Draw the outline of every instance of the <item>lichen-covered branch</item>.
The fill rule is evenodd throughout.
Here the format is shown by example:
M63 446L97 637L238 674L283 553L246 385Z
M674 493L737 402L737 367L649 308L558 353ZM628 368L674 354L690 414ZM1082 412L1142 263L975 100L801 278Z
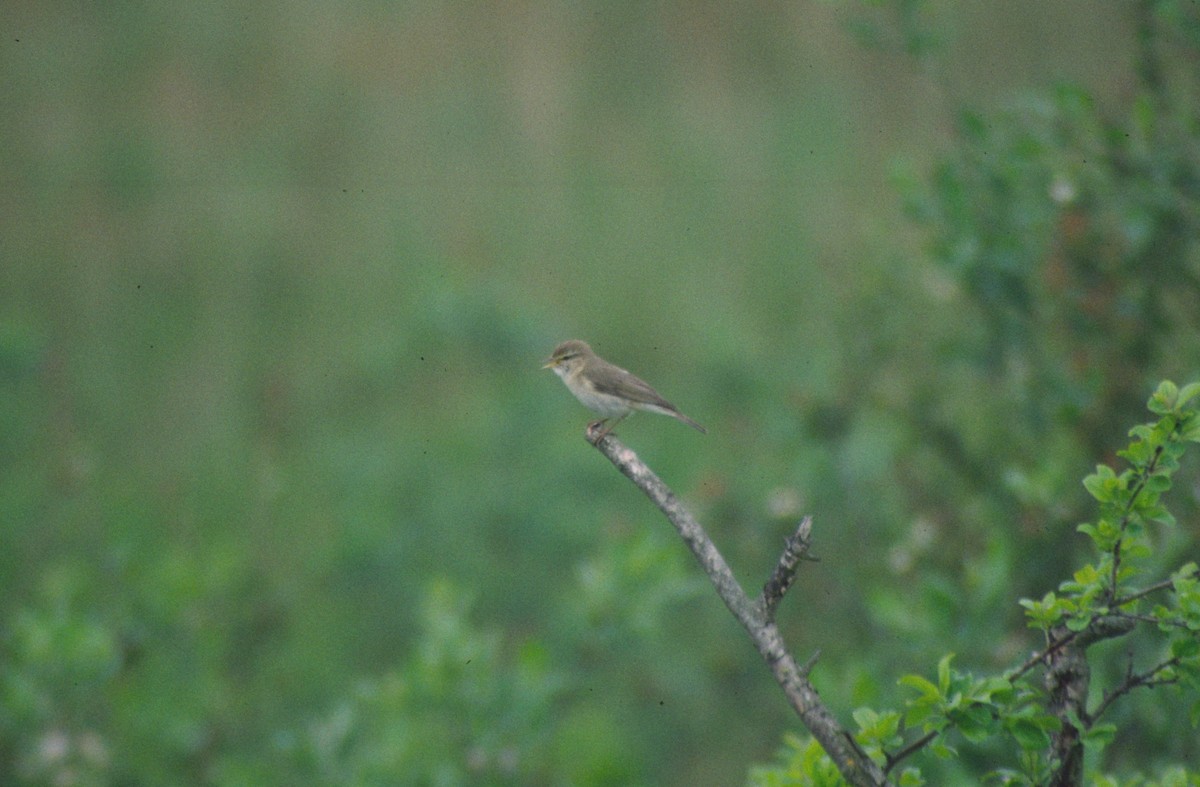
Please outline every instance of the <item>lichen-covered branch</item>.
M787 649L773 618L773 610L791 582L791 577L807 549L808 529L801 526L791 540L772 578L777 589L763 595L759 604L751 600L737 581L725 560L702 527L672 491L628 448L610 434L596 441L590 432L587 438L662 511L691 550L723 601L747 632L804 725L825 750L848 783L857 787L877 787L888 783L884 772L855 742L851 734L840 725L807 677L807 667L800 667Z

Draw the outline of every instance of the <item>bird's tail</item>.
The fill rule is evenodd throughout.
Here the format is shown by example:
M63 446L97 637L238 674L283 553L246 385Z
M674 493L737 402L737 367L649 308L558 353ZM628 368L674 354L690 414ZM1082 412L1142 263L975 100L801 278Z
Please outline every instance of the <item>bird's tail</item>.
M706 434L707 430L702 426L677 410L673 410L670 414L677 419L692 427L702 433Z

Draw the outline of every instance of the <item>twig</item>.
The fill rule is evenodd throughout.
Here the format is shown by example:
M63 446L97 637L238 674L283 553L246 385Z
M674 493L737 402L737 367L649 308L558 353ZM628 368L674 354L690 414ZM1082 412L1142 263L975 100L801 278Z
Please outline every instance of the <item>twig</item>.
M816 560L807 554L811 544L811 535L812 517L805 515L796 530L785 542L785 547L771 577L764 586L759 602L760 607L767 619L773 620L777 606L793 583L801 560Z
M1157 679L1156 675L1179 664L1181 659L1175 657L1160 663L1147 671L1135 674L1132 669L1132 660L1127 668L1126 677L1120 685L1105 693L1103 699L1096 708L1089 715L1089 723L1094 723L1106 711L1113 701L1139 687L1152 687L1157 685L1170 684L1178 681L1177 677Z
M1125 535L1133 516L1135 503L1155 470L1164 450L1163 445L1158 445L1155 450L1153 455L1144 467L1138 468L1140 475L1127 500L1119 526L1120 534L1111 550L1113 558L1110 574L1110 583L1106 594L1109 605L1117 598L1119 570L1122 560L1122 552Z
M1175 583L1173 579L1167 579L1149 586L1141 590L1122 597L1114 601L1112 605L1115 608L1125 606L1132 602L1161 590L1174 589ZM1192 572L1192 576L1196 577L1200 576L1200 567Z
M1020 666L1011 671L1004 676L1010 683L1040 664L1046 664L1049 657L1053 655L1060 649L1072 642L1078 635L1074 632L1070 632L1060 639L1052 640L1044 650L1034 653Z
M893 754L888 754L885 769L885 773L889 773L902 761L926 746L934 740L937 736L941 734L941 730L931 730L902 748Z
M850 733L843 729L787 649L777 627L767 614L765 604L757 604L750 599L737 581L723 557L701 526L670 489L628 448L610 434L594 442L589 435L589 441L603 454L661 510L691 550L725 604L745 629L802 722L828 755L848 783L857 787L880 787L889 783L882 769L856 743Z
M1040 664L1049 666L1060 650L1068 646L1085 649L1099 641L1125 635L1132 630L1139 616L1124 613L1094 617L1085 629L1077 632L1068 631L1065 627L1059 627L1054 630L1062 633L1058 638L1050 637L1046 648L1033 654L1018 667L1005 674L1005 680L1014 681Z
M800 673L803 677L807 678L813 668L819 659L821 654L821 652L818 648L800 668Z

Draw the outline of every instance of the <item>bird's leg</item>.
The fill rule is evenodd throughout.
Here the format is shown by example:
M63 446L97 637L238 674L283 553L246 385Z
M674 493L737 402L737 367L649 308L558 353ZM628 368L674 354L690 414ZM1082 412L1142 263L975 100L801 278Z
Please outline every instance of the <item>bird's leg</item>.
M599 419L589 423L586 430L586 437L593 445L597 443L606 435L608 430L600 431L601 427L606 424L607 419Z
M614 421L599 432L600 433L593 436L594 428L606 423L608 419L602 420L589 425L587 432L589 438L593 444L597 443L609 434L623 419L629 415L629 411L620 416Z

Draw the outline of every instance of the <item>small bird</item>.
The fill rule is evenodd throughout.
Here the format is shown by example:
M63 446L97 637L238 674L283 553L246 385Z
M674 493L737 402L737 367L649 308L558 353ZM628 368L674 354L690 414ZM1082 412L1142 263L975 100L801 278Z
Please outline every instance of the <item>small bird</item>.
M614 421L593 438L592 442L598 442L635 409L671 416L706 434L705 428L683 414L645 382L629 372L608 362L596 355L587 343L579 340L568 340L558 345L543 365L542 369L552 369L581 403L605 418L588 425L589 437L593 429L616 417Z

